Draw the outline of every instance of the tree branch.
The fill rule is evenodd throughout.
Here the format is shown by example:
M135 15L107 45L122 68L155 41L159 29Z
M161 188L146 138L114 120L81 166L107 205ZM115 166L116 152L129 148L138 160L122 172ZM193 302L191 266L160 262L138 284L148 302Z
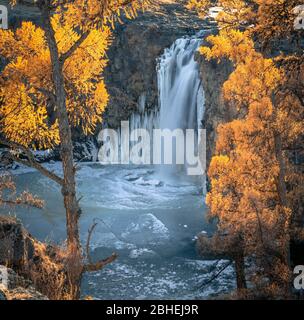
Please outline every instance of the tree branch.
M45 176L51 179L60 185L63 186L63 179L52 172L48 170L36 161L32 152L25 147L17 143L9 141L2 139L0 139L0 143L14 150L21 150L25 154L28 159L27 160L23 159L21 159L17 156L16 156L11 153L10 153L9 157L10 157L15 161L29 167L35 168L37 170Z
M232 261L230 261L216 273L210 278L212 279L210 279L201 285L200 288L202 288L206 286L212 282L221 275L221 273L229 267L232 263Z
M90 254L90 244L92 235L94 230L98 224L96 221L90 228L88 231L88 236L86 246L86 253L87 259L89 263L88 264L84 266L84 272L92 272L100 270L106 266L106 265L111 263L119 256L115 253L114 253L109 257L103 260L93 263Z
M65 64L64 63L79 47L82 43L86 40L90 33L89 31L85 31L76 42L71 46L69 50L62 54L59 59L61 64Z
M114 252L111 256L103 260L99 261L95 263L91 263L84 266L83 271L86 272L92 272L97 271L102 269L107 265L111 263L115 260L117 259L118 255L115 253Z
M87 259L90 265L91 263L92 265L92 262L90 254L90 245L92 234L94 230L98 223L95 222L88 231L88 236L86 246L86 253Z

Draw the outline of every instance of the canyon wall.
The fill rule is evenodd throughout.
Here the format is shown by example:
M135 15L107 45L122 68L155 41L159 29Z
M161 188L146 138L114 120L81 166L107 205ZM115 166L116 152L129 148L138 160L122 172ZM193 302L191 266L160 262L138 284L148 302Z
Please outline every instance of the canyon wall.
M229 61L225 60L219 63L214 60L207 61L204 57L197 53L196 58L200 66L201 77L205 95L205 110L202 122L202 127L206 129L207 139L206 151L207 157L207 166L210 162L211 158L214 153L216 138L216 130L218 125L232 120L234 115L232 111L226 107L222 97L222 87L224 83L228 78L233 69L232 65Z

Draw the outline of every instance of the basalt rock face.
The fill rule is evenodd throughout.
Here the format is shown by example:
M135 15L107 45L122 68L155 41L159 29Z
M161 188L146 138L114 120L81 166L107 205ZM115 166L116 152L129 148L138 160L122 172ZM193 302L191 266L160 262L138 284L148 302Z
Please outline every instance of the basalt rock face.
M19 5L13 6L11 5L9 0L0 0L0 5L4 5L7 7L8 11L8 15L9 21L8 25L9 29L16 28L20 26L23 20L24 21L32 21L38 24L42 23L41 22L39 9L34 7L33 4L34 0L24 0L21 2L17 4Z
M228 61L224 60L219 63L214 60L207 61L203 56L197 53L196 58L200 66L200 71L205 97L205 110L202 122L202 127L206 129L207 139L206 151L207 159L207 165L209 165L211 158L214 153L217 133L216 131L219 124L231 121L235 115L234 111L226 107L222 95L222 87L225 81L226 81L233 70L232 64Z
M20 222L14 218L6 216L0 216L0 300L47 300L47 297L44 296L35 289L32 282L19 274L26 275L25 271L29 261L34 259L34 240L31 236L25 229Z
M46 275L39 273L37 276L37 270L45 272L46 268L50 272L52 271L54 251L54 246L44 244L33 238L18 220L12 217L0 215L0 300L45 300L48 298L36 290L40 280ZM47 274L51 277L51 272ZM45 266L46 262L50 264ZM41 250L45 247L45 251ZM44 291L48 292L48 288Z

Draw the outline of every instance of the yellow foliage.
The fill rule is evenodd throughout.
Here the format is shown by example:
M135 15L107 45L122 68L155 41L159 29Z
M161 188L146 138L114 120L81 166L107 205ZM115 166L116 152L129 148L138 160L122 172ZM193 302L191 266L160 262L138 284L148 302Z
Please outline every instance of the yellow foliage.
M195 10L202 18L204 18L208 12L211 5L211 0L189 0L186 6L187 8L191 10Z
M189 0L188 8L197 10L200 15L205 14L212 5L220 6L223 10L215 17L219 27L218 34L207 37L209 46L200 47L200 53L208 60L214 59L218 61L229 59L235 68L223 86L222 91L225 104L232 109L239 118L228 123L219 125L217 129L216 154L212 158L208 172L211 188L206 197L210 218L217 218L218 224L217 232L213 238L214 243L224 235L226 243L234 243L232 239L242 239L242 244L238 250L243 254L254 257L262 275L272 279L263 290L272 294L287 290L290 277L288 266L288 246L292 229L292 220L296 215L303 216L303 170L298 168L291 159L291 154L284 150L303 143L304 122L303 105L303 52L295 50L294 55L286 56L282 54L277 58L267 58L263 51L272 40L297 41L303 33L296 33L293 27L294 18L293 9L299 2L292 0L255 0L251 2L238 0L199 1ZM261 283L261 278L255 274L251 280L255 283Z
M204 55L208 60L212 59L216 59L220 61L223 58L227 58L236 64L244 62L247 57L255 54L254 45L254 41L250 38L250 34L248 31L242 32L238 30L232 29L224 29L220 31L219 35L214 36L214 35L209 36L207 39L211 46L211 48L207 47L200 47L200 53Z
M271 93L283 82L284 77L282 71L275 66L272 60L263 58L261 54L252 54L254 55L249 55L245 58L243 63L238 63L238 64L235 70L230 76L223 86L223 95L227 102L232 103L235 107L239 109L242 107L247 106L256 101L260 101L265 97L270 97Z
M236 28L243 25L247 25L253 17L253 11L251 6L246 1L242 0L220 0L216 1L206 0L188 0L187 7L189 9L197 11L200 17L204 18L208 14L209 10L212 6L218 6L221 10L215 19L218 24L219 28L229 29L230 28Z
M102 75L107 63L106 53L112 41L110 26L118 19L122 11L130 18L135 17L137 10L146 8L150 0L132 0L127 3L123 0L107 0L103 1L91 0L76 0L64 4L60 1L52 1L56 10L51 19L51 23L60 58L65 56L71 49L71 54L64 59L63 72L66 97L66 106L71 126L80 126L84 133L89 134L93 133L97 123L102 120L102 115L108 102L109 98ZM42 27L37 26L31 22L23 22L20 28L14 31L0 29L0 55L6 58L8 62L0 76L1 87L0 92L0 127L7 139L29 147L42 149L51 148L60 143L56 113L56 101L49 47Z

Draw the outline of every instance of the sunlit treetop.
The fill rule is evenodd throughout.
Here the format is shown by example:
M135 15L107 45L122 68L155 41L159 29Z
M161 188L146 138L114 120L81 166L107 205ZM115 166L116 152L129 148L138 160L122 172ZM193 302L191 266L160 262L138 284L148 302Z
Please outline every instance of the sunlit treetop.
M56 107L54 103L54 91L51 70L50 56L43 30L29 22L24 22L16 32L10 31L0 31L0 54L9 61L1 75L1 91L2 105L0 110L1 118L1 126L6 137L13 141L26 145L37 144L38 149L52 147L60 142L56 118L49 116ZM76 126L80 125L85 133L91 133L97 122L101 120L101 115L108 101L108 95L101 75L106 65L105 52L109 46L111 32L107 26L100 30L92 30L86 39L79 47L65 62L63 68L67 98L67 105L71 125ZM59 49L62 54L80 37L65 24L61 24L56 14L52 20Z
M247 29L253 34L257 35L259 40L263 46L269 46L273 41L282 40L293 41L300 40L303 36L304 30L299 30L295 28L295 21L297 18L298 14L295 10L296 7L304 3L298 0L253 0L249 1L241 0L189 0L187 6L189 9L196 10L201 17L205 17L209 13L209 9L213 6L217 6L221 9L215 19L221 29L229 29L231 28L243 30Z
M71 126L80 127L86 135L93 132L97 123L101 121L103 112L108 102L109 98L102 75L107 62L106 52L111 43L111 26L123 11L126 17L132 18L136 15L136 11L145 7L149 1L143 0L113 0L105 1L89 0L61 1L48 1L49 6L52 10L51 24L53 29L60 57L65 82L66 104ZM55 91L52 77L50 53L43 26L37 26L31 22L23 22L20 28L14 31L10 30L0 30L0 55L6 59L7 63L0 77L1 86L0 91L1 106L0 111L0 129L7 139L34 148L51 148L60 143L56 114ZM40 0L32 4L41 7L45 5L44 1Z
M122 22L120 18L122 13L124 13L127 19L136 18L138 10L145 10L151 1L149 0L101 0L83 0L63 1L57 0L59 1L53 1L55 6L60 13L64 12L67 22L75 27L79 27L85 30L93 27L98 28L110 23L113 28L115 21ZM63 7L67 12L62 11Z
M208 60L213 59L220 60L224 58L228 58L230 60L235 64L245 61L247 57L256 54L254 47L254 42L250 37L248 31L242 32L238 30L232 29L222 29L218 35L212 35L206 38L211 47L202 47L199 49L202 54L205 55Z
M220 0L216 1L210 0L188 0L187 8L192 10L196 10L202 18L206 17L210 13L209 9L216 5L220 11L216 14L215 18L220 28L229 28L236 27L245 26L249 25L253 16L252 6L248 4L248 2L241 0Z

